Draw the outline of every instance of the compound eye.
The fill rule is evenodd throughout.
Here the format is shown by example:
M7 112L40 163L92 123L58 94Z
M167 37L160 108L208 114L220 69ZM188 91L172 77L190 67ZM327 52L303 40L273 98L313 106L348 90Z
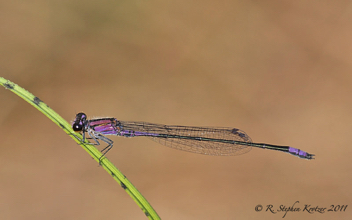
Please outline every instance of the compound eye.
M83 126L82 125L78 123L74 123L72 126L73 130L77 132L78 132L83 130Z

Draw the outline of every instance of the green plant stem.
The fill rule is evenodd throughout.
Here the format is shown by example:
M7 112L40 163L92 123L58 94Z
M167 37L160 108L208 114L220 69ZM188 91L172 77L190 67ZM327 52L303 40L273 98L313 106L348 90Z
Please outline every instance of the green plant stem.
M10 90L22 98L40 111L55 123L71 137L99 163L99 159L102 155L100 151L92 144L88 141L82 142L82 135L73 131L71 125L53 110L49 106L43 102L37 97L32 94L14 83L0 76L0 84L6 88ZM133 185L106 157L101 160L101 165L120 185L131 197L137 204L142 210L149 219L161 219L152 207L147 201Z

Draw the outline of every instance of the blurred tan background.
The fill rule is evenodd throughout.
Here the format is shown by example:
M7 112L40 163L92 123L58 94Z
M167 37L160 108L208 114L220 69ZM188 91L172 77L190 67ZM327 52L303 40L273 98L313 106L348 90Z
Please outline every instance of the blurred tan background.
M180 1L42 1L33 2L21 1L2 1L0 9L0 75L29 90L69 121L73 120L76 113L82 111L91 117L115 117L121 120L146 121L156 123L201 126L220 126L240 128L248 133L254 142L288 145L316 154L316 160L308 161L279 152L256 149L245 155L233 157L216 157L194 154L171 149L144 138L111 137L116 144L107 156L132 182L153 206L162 219L281 219L284 213L273 214L265 211L267 205L273 205L275 211L281 205L290 206L299 201L294 207L303 209L305 204L329 208L333 205L349 205L345 212L306 213L301 211L287 214L285 219L350 219L352 211L351 147L352 109L351 95L352 89L352 5L350 1ZM8 90L0 89L0 219L146 219L143 213L121 187L65 133L38 111ZM265 207L261 212L254 211L257 204Z

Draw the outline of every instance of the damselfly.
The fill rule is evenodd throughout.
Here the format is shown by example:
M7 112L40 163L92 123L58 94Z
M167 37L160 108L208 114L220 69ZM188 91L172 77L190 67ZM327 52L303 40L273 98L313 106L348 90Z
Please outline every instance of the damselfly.
M148 137L159 143L172 148L184 151L208 155L227 156L240 155L248 152L254 147L285 152L303 159L314 159L314 154L310 154L302 150L287 146L282 146L260 143L252 143L251 138L242 130L234 128L210 127L198 127L156 124L144 122L126 121L120 121L114 118L101 118L88 120L86 114L82 113L78 113L72 125L74 131L83 133L83 142L86 138L86 132L93 141L95 145L100 145L99 140L104 142L108 145L101 151L103 154L100 159L113 147L113 141L104 135L114 135L128 137Z

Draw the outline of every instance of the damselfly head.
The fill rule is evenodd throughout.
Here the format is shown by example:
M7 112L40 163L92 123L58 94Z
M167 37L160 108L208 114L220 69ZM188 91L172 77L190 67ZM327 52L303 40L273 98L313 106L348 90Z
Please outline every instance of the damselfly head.
M76 132L81 132L83 129L86 119L87 118L85 113L78 113L76 116L76 117L72 125L72 129Z

